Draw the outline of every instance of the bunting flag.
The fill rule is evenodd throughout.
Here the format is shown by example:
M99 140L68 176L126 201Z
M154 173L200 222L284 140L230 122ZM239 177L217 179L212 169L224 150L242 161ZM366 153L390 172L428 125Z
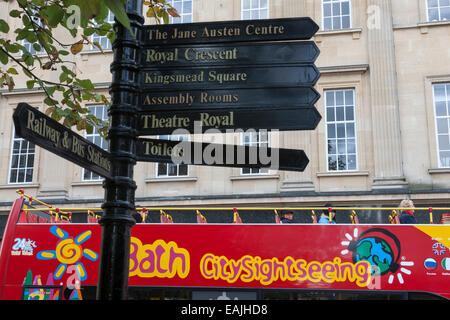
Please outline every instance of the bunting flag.
M88 223L98 223L98 217L100 217L93 212L94 211L88 210L88 211Z
M236 208L233 209L234 213L233 223L236 224L241 224L243 223L242 220L239 215Z
M275 210L275 222L276 224L280 224L282 223L278 214L277 210L275 208L274 212Z
M199 210L196 211L197 215L197 223L200 224L206 224L207 222L206 218L201 214Z
M314 210L312 210L311 219L312 217L313 224L317 224L318 223L317 218L317 217Z
M171 216L167 214L162 210L160 210L160 217L161 223L165 223L165 224L169 223L173 223L173 220Z
M27 223L28 221L28 214L29 214L27 210L25 210L29 208L28 207L26 204L23 204L23 206L19 219L19 223Z
M352 222L352 224L359 224L359 219L355 211L353 209L350 217L350 218Z
M145 223L146 221L147 211L146 207L145 209L144 207L140 213L142 218L142 222Z

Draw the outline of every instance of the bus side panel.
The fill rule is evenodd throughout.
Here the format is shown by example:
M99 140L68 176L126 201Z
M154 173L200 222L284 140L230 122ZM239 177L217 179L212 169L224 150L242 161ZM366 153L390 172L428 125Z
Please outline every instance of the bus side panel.
M233 224L225 225L203 224L138 224L132 228L129 286L164 287L242 288L273 288L375 291L422 291L440 294L448 297L450 292L450 226L438 225L265 225ZM17 224L12 245L3 253L9 256L7 277L2 283L10 288L6 289L3 299L21 299L21 290L17 289L24 285L56 285L71 289L78 285L93 286L97 285L101 237L101 226L94 224Z
M4 299L4 291L8 269L10 256L9 252L13 244L14 235L16 230L16 226L22 207L24 200L22 196L14 201L12 208L8 218L1 244L0 251L0 300Z
M98 267L100 252L101 226L93 224L17 224L14 236L14 243L5 254L9 256L9 268L3 285L9 289L4 290L3 300L17 300L22 298L22 285L45 286L59 286L65 288L73 289L80 285L97 285ZM26 297L34 299L51 299L50 294L40 295L37 289L36 293Z
M206 287L315 289L365 291L407 291L427 292L449 296L450 290L450 226L440 225L255 225L240 224L230 225L183 225L179 224L145 225L138 224L132 228L132 242L130 262L130 285L145 286Z

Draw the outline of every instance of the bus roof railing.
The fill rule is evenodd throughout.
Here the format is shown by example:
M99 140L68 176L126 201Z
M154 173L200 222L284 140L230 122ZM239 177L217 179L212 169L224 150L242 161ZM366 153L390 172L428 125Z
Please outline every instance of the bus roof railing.
M239 211L274 211L276 223L279 223L279 211L283 212L290 211L310 211L311 215L312 223L317 223L317 218L316 211L319 215L323 212L329 212L350 211L350 219L353 224L359 224L359 219L356 211L389 211L388 219L391 224L399 224L399 212L412 209L420 214L428 214L428 220L430 224L434 224L433 212L438 210L441 211L450 211L450 207L413 207L415 208L403 207L332 207L221 207L194 207L182 206L180 207L136 207L135 211L144 218L152 211L159 211L161 216L161 222L166 223L173 223L173 218L164 211L193 211L197 213L197 221L199 224L199 218L207 220L201 215L201 211L228 211L232 210L234 213L233 223L243 223L239 216ZM61 208L55 207L31 196L26 194L22 188L16 191L21 197L28 199L29 203L21 209L25 213L42 212L46 212L53 218L51 222L70 222L72 217L72 212L86 212L88 217L88 222L97 222L101 216L102 208L71 207ZM440 223L450 223L450 214L442 214ZM31 207L33 201L44 207L40 208ZM328 214L330 224L333 217Z

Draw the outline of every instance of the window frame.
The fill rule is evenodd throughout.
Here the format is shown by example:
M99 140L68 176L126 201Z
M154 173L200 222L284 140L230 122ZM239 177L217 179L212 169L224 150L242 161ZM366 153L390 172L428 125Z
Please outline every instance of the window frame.
M431 83L433 108L434 122L435 128L434 132L436 145L436 150L437 156L438 168L443 169L450 169L450 162L448 166L443 166L442 163L440 154L441 152L439 141L438 122L438 118L447 118L447 125L448 131L447 135L450 141L450 116L449 112L450 104L450 91L446 89L450 86L450 82L437 82L437 83ZM435 90L435 86L439 85L443 85L445 89L446 106L447 116L439 116L437 115ZM445 150L442 152L450 152L450 148L449 150Z
M445 20L441 18L441 8L439 0L437 0L438 2L437 10L438 10L439 19L437 20L430 20L429 9L430 11L429 2L431 0L425 0L426 8L426 16L427 22L445 22L450 21L450 16L449 19L445 19ZM450 11L450 6L448 6L448 7ZM447 6L444 7L447 8Z
M182 178L189 177L190 175L190 165L186 164L182 164L164 163L157 162L155 165L155 174L156 178L163 178L161 179L170 178ZM182 138L184 137L186 141L189 141L189 135L160 135L156 138L160 139L176 141L185 141L183 140L174 140L177 139ZM176 166L177 168L177 175L169 175L169 166ZM159 173L160 165L165 165L166 167L166 174L164 175L160 175ZM186 167L186 173L185 175L181 175L179 174L180 170L179 169L180 165L185 165Z
M30 54L35 55L41 55L45 54L45 52L44 47L38 42L34 42L40 45L41 50L40 51L36 51L34 47L34 43L33 43L30 43L27 39L23 39L22 41L22 45L27 49ZM41 27L42 27L42 25L41 21L37 19L33 16L32 18L33 22ZM32 9L33 13L36 13L36 10Z
M193 21L194 4L194 0L181 0L181 5L183 10L184 8L184 3L189 1L191 4L191 9L190 13L178 12L178 13L180 16L180 18L175 18L169 15L169 23L171 24L188 23L192 23ZM174 2L174 1L178 1L176 0L167 0L166 2L175 7ZM185 16L189 16L191 17L190 21L186 21L184 20ZM178 20L180 21L175 21Z
M360 164L359 163L359 158L357 117L357 113L356 92L356 88L341 88L337 89L326 89L323 94L324 98L325 130L325 146L326 172L331 173L336 173L355 172L359 171ZM328 132L328 124L333 124L337 126L337 124L344 124L345 130L345 136L343 139L345 140L346 150L345 154L347 161L346 165L347 169L343 170L339 168L339 144L338 142L339 138L337 135L337 127L336 130L336 138L330 138ZM338 107L335 99L333 106L335 113L335 120L330 122L328 118L327 92L333 92L335 97L337 91L342 91L344 95L344 121L338 121L336 115L336 108ZM328 141L331 139L336 140L336 147L337 151L336 156L336 170L330 170L329 160ZM346 113L345 109L347 106L345 100L345 91L352 91L353 97L353 120L346 120ZM347 143L351 139L355 139L355 152L349 154L351 155L355 155L355 169L348 169L348 159L349 155ZM354 138L349 138L347 134L347 123L353 123L354 127Z
M8 176L7 180L9 185L22 184L32 184L34 179L35 169L34 165L36 160L37 151L36 153L36 145L29 141L16 135L14 127L12 133L11 145L10 150L11 150L9 159ZM26 163L24 169L25 170L24 179L25 181L17 181L19 175L17 172L16 182L11 182L12 170L15 169L19 171L21 169L19 165L20 163L21 148L19 148L19 153L17 154L18 158L18 168L12 168L14 152L14 144L16 140L21 141L20 146L22 146L22 143L28 143L27 151L25 155L26 155ZM31 177L31 181L26 181L26 172L30 168L28 165L28 157L33 154L33 161L31 169L32 170ZM34 145L34 153L29 153L30 145Z
M240 137L242 147L243 146L250 146L261 145L260 136L261 133L267 133L267 148L270 148L271 142L271 131L269 130L249 130L246 132L241 132ZM266 175L270 174L270 169L268 168L253 169L249 168L240 168L240 175L244 176L259 175ZM251 133L255 133L259 134L257 139L256 144L251 144L251 140L249 144L245 144L245 135L248 134L253 134ZM247 173L243 171L245 170L249 170L249 172ZM254 170L258 170L258 172L253 172Z
M102 42L101 44L102 39L106 39L107 43L107 47L102 47L102 51L103 50L112 50L112 44L110 40L107 36L108 35L102 36L101 36L96 33L95 33L91 35L91 42L97 42L102 46ZM112 25L114 25L115 21L115 16L112 11L109 11L107 17L104 22L106 22ZM100 49L96 46L92 44L91 46L91 50L100 52ZM94 40L97 36L98 40ZM97 23L96 26L98 26Z
M241 20L251 20L255 19L251 17L251 13L252 11L256 11L267 10L267 17L262 17L264 18L259 17L258 19L270 19L270 0L266 0L267 2L267 7L263 8L261 6L261 0L257 0L258 2L258 7L256 8L244 9L244 1L254 1L252 0L241 0ZM246 11L250 12L250 17L248 18L244 18L244 12L248 12ZM251 3L250 6L251 8Z
M342 25L342 13L339 15L341 24L341 28L336 29L334 28L329 29L325 29L325 15L324 4L325 4L324 0L321 0L321 5L322 25L322 31L332 31L347 30L353 28L352 5L352 0L330 0L331 5L334 2L339 2L341 5L341 9L342 7L342 3L344 2L348 2L349 4L349 27L347 28L343 28ZM331 19L333 19L334 15L333 16L332 14Z
M87 169L83 168L82 171L82 175L81 177L83 182L90 182L103 181L104 179L103 177ZM102 145L99 146L97 143L96 145L102 148L105 150L108 150L108 141L101 137L101 135L97 132L96 134L96 129L94 126L93 131L94 129L93 133L90 134L89 135L85 129L84 134L84 138L85 138L89 141L95 144L95 143L96 142L90 140L89 138L93 137L95 140L95 137L99 136L101 140L102 144ZM108 108L106 105L98 104L93 104L95 105L90 105L86 106L88 109L91 108L103 107L102 114L102 120L108 120ZM85 178L86 174L89 174L90 178L88 179ZM106 144L106 148L102 147L103 143L104 141Z

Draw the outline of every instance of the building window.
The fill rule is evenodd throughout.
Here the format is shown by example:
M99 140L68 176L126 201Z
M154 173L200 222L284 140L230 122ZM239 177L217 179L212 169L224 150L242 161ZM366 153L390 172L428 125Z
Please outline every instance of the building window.
M268 19L269 17L269 0L242 0L241 3L241 20L260 19Z
M444 168L450 167L450 107L450 83L445 83L443 84L437 84L433 85L433 91L435 111L436 121L436 129L438 149L439 167Z
M161 163L157 163L156 167L157 177L175 177L188 176L188 165L186 164ZM162 135L157 138L164 140L168 140L179 141L188 140L188 136L182 135Z
M39 43L30 43L28 40L24 39L22 44L29 53L33 55L36 54L40 54L44 52L43 48L41 47Z
M102 35L100 35L96 33L95 32L92 36L92 43L96 42L101 46L102 50L105 50L112 49L112 45L111 42L106 34ZM107 17L104 22L110 23L108 24L114 25L114 15L110 10ZM98 50L99 52L99 48L95 45L92 45L92 50ZM96 27L100 26L96 24Z
M102 148L107 151L108 147L108 142L101 136L96 127L95 126L91 134L85 133L85 138L89 141ZM88 108L92 114L99 119L104 120L104 121L108 119L107 111L107 107L104 105L96 105L94 106L89 106ZM101 176L89 170L83 169L83 181L98 181L104 179Z
M35 153L35 145L32 143L15 135L15 132L12 144L12 150L10 162L9 177L9 183L28 183L32 182Z
M353 89L347 90L329 90L325 92L326 117L327 147L328 171L350 171L358 169L357 160L357 147L356 130L355 107L355 93Z
M33 42L35 43L31 43L26 39L22 40L22 44L29 53L34 55L35 54L40 54L44 53L44 48L40 45L39 41ZM36 11L32 9L32 14L31 18L34 24L42 28L42 23L39 18L35 17ZM37 28L36 26L34 27Z
M180 17L175 18L171 16L169 16L169 22L172 23L191 23L193 20L193 1L191 0L170 0L166 2L168 3L174 7L177 11Z
M441 21L450 20L450 0L427 0L427 5L428 21Z
M322 0L322 6L323 28L325 30L335 30L346 29L351 28L351 0Z
M251 132L246 132L242 134L242 140L244 146L265 146L269 149L270 143L270 137L269 132L265 131L249 131ZM241 175L260 174L267 174L270 170L267 168L260 168L262 169L254 168L241 168Z

